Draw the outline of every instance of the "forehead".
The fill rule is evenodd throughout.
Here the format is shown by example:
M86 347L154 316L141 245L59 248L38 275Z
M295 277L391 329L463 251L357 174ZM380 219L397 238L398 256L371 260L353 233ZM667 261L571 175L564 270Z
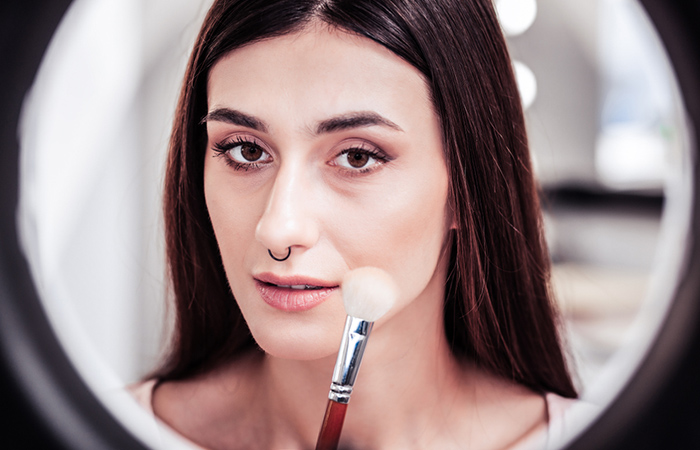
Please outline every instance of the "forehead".
M220 106L234 106L258 115L274 109L280 112L302 111L313 112L320 116L337 114L346 110L374 110L382 114L414 111L418 109L425 113L432 113L429 92L423 76L417 69L381 45L369 39L323 25L312 25L298 32L257 42L232 51L220 59L210 71L208 83L209 108Z

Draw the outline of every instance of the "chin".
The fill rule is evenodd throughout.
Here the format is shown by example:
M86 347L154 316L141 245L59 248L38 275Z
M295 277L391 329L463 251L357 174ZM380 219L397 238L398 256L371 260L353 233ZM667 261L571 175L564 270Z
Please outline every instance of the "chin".
M268 324L264 326L251 327L252 334L259 347L268 355L279 358L305 361L321 359L337 355L343 330L343 323L337 324L333 322L320 324L302 324L294 320L290 320L283 324Z

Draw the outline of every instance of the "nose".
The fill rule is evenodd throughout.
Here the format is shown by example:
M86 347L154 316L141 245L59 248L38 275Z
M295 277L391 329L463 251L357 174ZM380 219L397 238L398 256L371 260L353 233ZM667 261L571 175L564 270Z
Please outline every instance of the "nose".
M278 171L269 193L265 210L257 224L255 234L257 240L275 255L286 255L288 248L310 248L317 242L319 235L318 224L313 214L313 198L310 177L305 173L301 165L290 164L286 166L283 164Z

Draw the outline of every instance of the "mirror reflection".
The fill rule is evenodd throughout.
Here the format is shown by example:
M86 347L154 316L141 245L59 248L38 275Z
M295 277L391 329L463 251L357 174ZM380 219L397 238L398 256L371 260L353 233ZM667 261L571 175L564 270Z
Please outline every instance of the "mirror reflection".
M75 364L91 386L109 404L121 404L111 395L150 372L160 363L172 326L172 307L165 306L173 294L166 277L160 208L168 139L185 63L210 2L125 2L77 0L56 35L26 105L22 123L23 175L20 217L24 243L38 287L55 328ZM500 1L495 2L511 55L523 105L536 178L541 188L547 240L553 263L553 289L564 319L565 338L576 387L584 399L603 407L630 374L664 315L668 280L659 275L658 262L673 257L676 242L665 238L684 235L675 225L683 213L685 147L683 111L665 55L642 8L634 1Z

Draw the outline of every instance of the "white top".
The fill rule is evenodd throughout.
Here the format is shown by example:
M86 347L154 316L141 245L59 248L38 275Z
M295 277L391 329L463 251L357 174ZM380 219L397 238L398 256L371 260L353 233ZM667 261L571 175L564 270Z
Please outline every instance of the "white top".
M549 393L545 395L548 421L547 431L535 435L510 450L553 450L558 448L569 438L582 430L582 423L589 422L601 409L588 403L574 399L565 398L553 393ZM168 429L180 440L199 450L208 450L183 437L156 418L152 406L152 395L156 382L155 378L133 386L128 389L141 406L151 413L154 419L154 424ZM167 433L159 433L162 444L160 449L169 450L173 447L172 437Z

